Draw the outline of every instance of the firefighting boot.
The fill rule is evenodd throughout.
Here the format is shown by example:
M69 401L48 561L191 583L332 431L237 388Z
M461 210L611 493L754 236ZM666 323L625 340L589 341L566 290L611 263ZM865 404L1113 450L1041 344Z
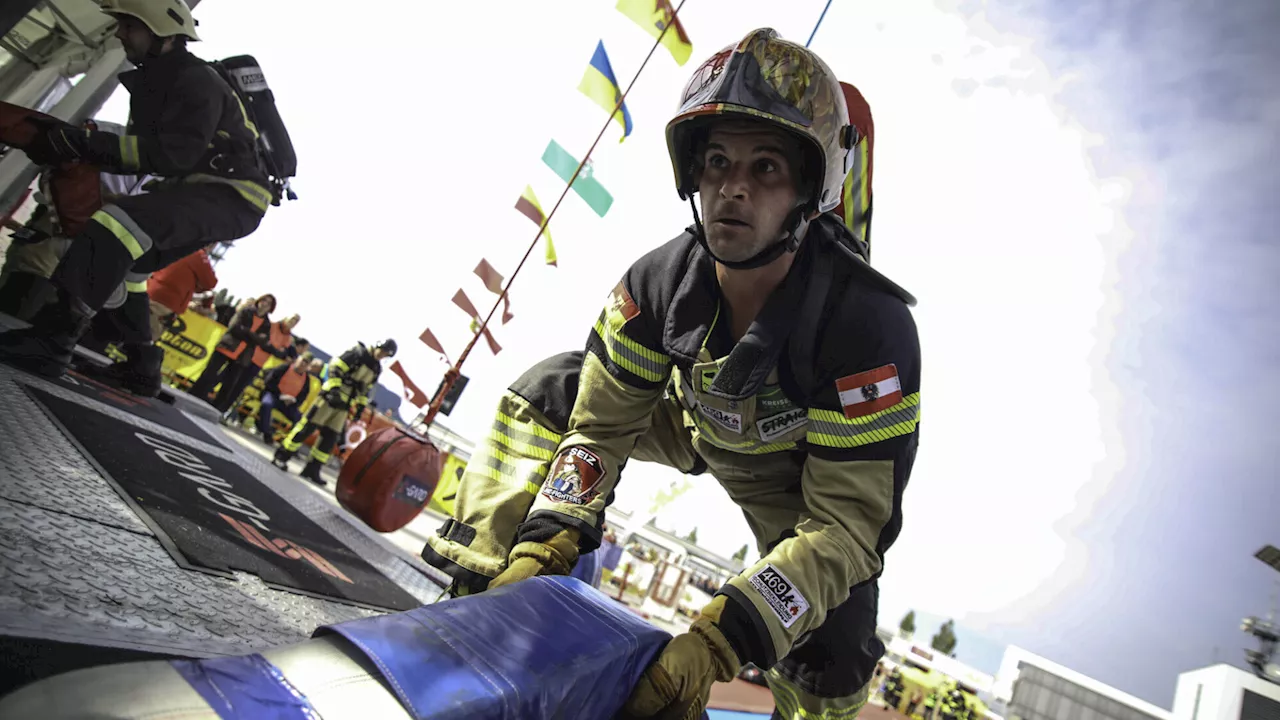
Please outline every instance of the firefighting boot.
M87 331L94 313L82 302L60 291L57 301L49 304L35 316L29 328L0 333L0 361L43 376L56 379L64 374L70 365L77 342Z
M283 446L276 450L271 463L281 470L288 470L288 466L289 460L293 457L294 453L286 450Z
M164 355L163 348L150 344L130 344L124 348L127 355L127 360L87 373L92 377L108 384L124 389L134 395L146 397L157 397L161 388L161 372Z
M324 488L328 484L320 475L321 469L324 464L312 457L299 475Z

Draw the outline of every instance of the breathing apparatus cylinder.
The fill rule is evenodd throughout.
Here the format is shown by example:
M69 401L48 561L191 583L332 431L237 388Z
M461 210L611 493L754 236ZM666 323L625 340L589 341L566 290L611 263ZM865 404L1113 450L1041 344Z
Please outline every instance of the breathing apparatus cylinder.
M257 60L248 54L220 60L222 68L243 100L247 111L258 130L267 170L274 180L283 186L287 184L287 179L296 175L297 159L288 131L276 107L274 95Z

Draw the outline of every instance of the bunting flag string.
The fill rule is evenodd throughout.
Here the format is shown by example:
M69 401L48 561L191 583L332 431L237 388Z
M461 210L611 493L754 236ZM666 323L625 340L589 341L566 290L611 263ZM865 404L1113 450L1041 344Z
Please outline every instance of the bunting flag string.
M691 58L692 44L678 17L685 0L673 9L669 0L618 0L616 8L652 36L656 39L625 90L620 87L604 47L603 40L599 41L578 90L609 113L608 119L580 161L552 138L542 156L542 162L566 183L550 212L544 212L529 184L516 203L515 209L537 225L538 230L504 287L502 278L485 259L473 271L498 298L483 319L461 288L453 297L453 303L471 317L472 337L458 359L447 372L423 420L428 425L433 421L444 399L460 376L460 368L482 335L495 356L502 350L489 332L489 323L501 304L504 310L503 324L511 319L509 297L510 287L542 237L546 236L546 263L556 267L557 260L548 225L571 189L600 217L604 217L612 205L613 197L595 177L590 157L608 129L615 121L622 126L622 143L634 130L632 117L624 101L659 46L664 47L681 67ZM420 339L443 356L443 350L428 329Z

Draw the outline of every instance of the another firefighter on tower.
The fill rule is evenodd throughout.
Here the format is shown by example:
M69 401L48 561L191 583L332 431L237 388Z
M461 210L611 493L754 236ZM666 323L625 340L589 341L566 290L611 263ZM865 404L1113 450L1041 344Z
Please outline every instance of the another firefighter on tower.
M319 430L319 437L311 449L309 462L300 475L321 486L327 485L320 475L320 470L329 459L351 409L361 412L369 401L369 396L381 373L381 359L395 356L398 346L392 338L370 347L361 342L328 364L328 376L321 388L321 396L309 411L303 422L296 423L291 431L283 440L273 459L273 465L287 470L288 462L311 434Z
M75 161L88 163L114 174L151 174L164 179L148 184L149 192L116 198L103 206L72 242L51 276L58 298L32 319L32 327L0 333L0 360L52 378L60 377L71 363L73 350L88 330L92 319L120 294L126 298L116 311L124 337L121 344L128 359L106 374L135 394L154 397L160 390L163 351L152 343L151 310L147 292L148 274L172 264L210 244L244 238L256 230L274 196L259 152L258 133L237 93L210 65L187 50L187 44L199 40L189 7L181 0L103 0L101 10L117 22L115 34L136 69L119 74L119 81L130 93L130 126L125 134L89 130L66 124L51 124L24 151L35 165L52 166Z

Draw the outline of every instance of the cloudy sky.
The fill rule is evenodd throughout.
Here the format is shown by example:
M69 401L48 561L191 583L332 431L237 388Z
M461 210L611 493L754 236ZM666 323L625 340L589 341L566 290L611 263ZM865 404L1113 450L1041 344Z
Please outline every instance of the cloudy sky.
M863 89L877 124L875 264L915 294L925 365L921 450L905 503L906 524L882 578L884 621L893 625L911 607L959 622L1001 643L1015 643L1158 704L1170 707L1176 673L1241 657L1240 617L1265 611L1272 573L1249 555L1275 541L1280 494L1272 477L1280 415L1273 281L1280 264L1269 243L1277 223L1276 125L1280 120L1276 5L1265 0L1126 4L1022 2L836 0L812 45L842 77ZM509 276L537 230L512 207L527 183L550 211L564 186L539 160L550 138L581 158L606 119L575 87L600 39L624 85L636 73L652 41L604 0L521 3L310 2L304 15L285 3L207 0L198 9L205 58L251 53L260 59L299 154L298 201L271 210L258 233L241 242L218 269L223 285L238 295L274 292L282 314L302 313L300 332L333 353L359 340L396 336L407 371L430 393L446 365L413 338L430 326L455 358L468 339L467 318L448 301L459 286L486 309L493 298L470 272L482 257ZM769 26L803 43L825 0L797 0L788 7L761 0L690 0L681 14L696 49L683 69L659 49L627 99L636 130L623 144L610 126L595 153L595 176L616 198L604 219L571 194L552 220L560 267L545 267L538 247L513 288L513 322L494 331L504 350L496 359L481 344L464 366L472 381L448 424L467 437L481 437L499 392L533 361L582 345L606 293L630 263L689 224L688 208L675 195L662 130L695 63L756 27ZM729 554L749 540L746 525L712 480L702 476L658 521L681 534L696 526L704 546ZM618 503L633 508L680 477L638 462L627 469ZM101 115L121 121L128 107L118 94ZM970 651L974 661L993 671L999 653Z

